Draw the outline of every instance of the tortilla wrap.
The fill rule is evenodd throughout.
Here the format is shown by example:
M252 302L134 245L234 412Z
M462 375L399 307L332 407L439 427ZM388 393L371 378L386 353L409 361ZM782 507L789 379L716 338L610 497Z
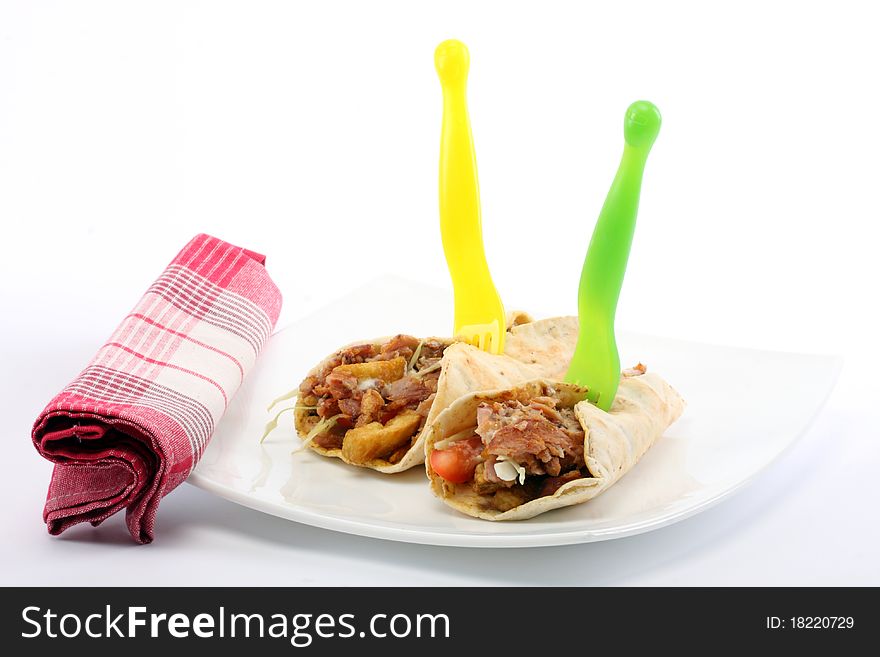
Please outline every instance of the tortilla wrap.
M551 378L567 368L577 340L576 318L563 317L534 321L524 312L513 312L508 315L509 330L507 335L504 355L493 355L464 343L454 343L447 347L441 362L441 369L436 395L423 427L428 427L440 413L457 399L470 392L505 387L537 378ZM346 458L341 448L325 448L312 442L308 442L308 448L322 455L341 459L347 463L389 474L401 472L424 462L424 428L413 437L410 449L396 464L381 458L356 463ZM305 438L314 424L315 415L308 409L297 408L294 413L294 423L299 437ZM306 375L318 375L338 351L323 360ZM390 337L351 343L356 344L379 344L388 341ZM452 343L449 338L435 338L444 343ZM510 355L515 354L528 361L521 361ZM571 332L572 318L576 329Z
M585 431L584 460L591 476L566 482L554 494L536 498L503 512L492 507L491 497L475 493L469 483L452 484L439 477L430 467L430 458L426 459L426 468L433 492L450 506L465 514L488 520L524 520L553 509L586 502L600 494L626 474L682 413L685 405L680 395L658 375L648 372L639 376L623 376L610 412L606 412L584 400L586 389L570 384L545 379L541 379L488 392L472 392L457 400L427 425L425 440L426 455L430 457L435 443L476 426L477 407L484 401L502 401L514 399L526 403L533 398L548 394L560 400L560 407L573 407L576 418ZM452 353L448 367L453 367L458 354Z
M578 318L573 316L564 316L535 321L528 321L514 325L510 328L504 348L504 355L529 365L536 366L542 372L538 377L556 380L564 380L579 334L579 325Z

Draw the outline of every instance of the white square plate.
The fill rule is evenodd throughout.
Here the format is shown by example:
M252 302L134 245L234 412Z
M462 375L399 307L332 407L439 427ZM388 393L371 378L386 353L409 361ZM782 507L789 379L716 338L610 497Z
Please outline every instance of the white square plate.
M622 480L595 500L519 522L493 523L463 516L433 497L421 466L397 475L385 475L306 452L290 454L298 444L290 413L263 445L258 442L268 419L267 402L297 386L309 369L338 347L353 341L404 332L419 336L435 335L451 323L450 295L410 282L382 279L275 334L230 405L202 459L188 482L241 505L298 522L343 532L391 540L440 545L479 547L517 547L571 544L623 537L662 527L709 508L741 487L786 450L808 427L834 386L840 367L840 358L740 349L625 333L618 337L622 363L642 362L668 380L688 402L684 415Z

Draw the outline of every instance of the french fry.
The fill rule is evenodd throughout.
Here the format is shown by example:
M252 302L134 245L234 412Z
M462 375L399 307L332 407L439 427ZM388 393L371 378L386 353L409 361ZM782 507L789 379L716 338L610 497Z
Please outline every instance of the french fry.
M405 410L393 418L384 426L380 422L375 422L349 430L345 435L342 448L343 457L349 462L357 464L364 464L374 459L389 455L408 441L416 432L421 422L421 415L413 410Z
M345 372L354 376L360 380L373 378L382 380L386 382L393 382L403 377L405 373L407 363L403 356L389 360L371 361L360 363L356 363L337 366L333 371L336 372Z

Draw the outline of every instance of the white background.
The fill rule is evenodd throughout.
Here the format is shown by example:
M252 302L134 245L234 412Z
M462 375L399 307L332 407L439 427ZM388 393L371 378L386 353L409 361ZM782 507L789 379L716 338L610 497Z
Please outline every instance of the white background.
M163 2L4 2L0 7L0 213L4 248L0 261L3 451L1 584L880 584L878 356L878 153L880 149L877 18L868 3L657 3L445 2ZM281 325L311 312L374 277L388 273L449 287L438 231L436 187L441 105L432 48L449 36L462 39L471 49L469 96L481 181L484 232L492 273L508 308L553 308L558 314L574 313L577 279L587 240L622 151L622 116L629 102L644 97L659 105L665 121L646 170L639 223L618 315L619 328L701 341L846 356L843 375L825 410L801 442L745 490L704 514L654 533L602 544L528 550L484 551L395 544L323 531L260 515L185 485L162 502L153 545L135 546L118 516L97 529L81 525L57 539L46 536L40 515L51 466L38 457L29 440L30 425L45 403L76 374L179 248L200 230L267 254L269 270L286 295ZM755 381L756 396L787 384L785 371L772 381Z

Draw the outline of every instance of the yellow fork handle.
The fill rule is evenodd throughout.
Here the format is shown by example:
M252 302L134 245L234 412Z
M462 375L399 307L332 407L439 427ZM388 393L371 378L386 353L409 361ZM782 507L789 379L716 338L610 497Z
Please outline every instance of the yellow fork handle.
M486 260L482 237L478 178L475 155L466 99L466 86L469 67L469 54L465 45L455 39L440 43L435 52L435 66L441 83L444 100L440 157L439 198L442 242L454 289L455 301L455 331L458 335L462 327L481 317L492 317L492 300L498 298ZM504 337L504 313L501 309L500 331L502 342Z

